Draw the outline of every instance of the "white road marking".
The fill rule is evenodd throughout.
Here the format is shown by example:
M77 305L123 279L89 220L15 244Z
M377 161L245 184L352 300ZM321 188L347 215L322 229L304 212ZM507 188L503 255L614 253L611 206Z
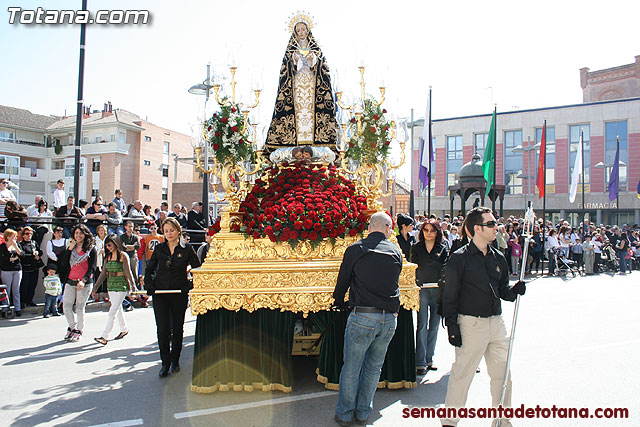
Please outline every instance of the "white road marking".
M128 420L116 422L97 425L91 426L92 427L125 427L132 426L143 425L143 419L131 419L133 420Z
M181 419L199 416L216 414L226 412L248 409L279 404L283 403L287 403L335 395L337 393L333 391L320 392L300 395L280 398L276 399L251 402L241 404L237 404L220 407L177 413L173 414L175 419Z

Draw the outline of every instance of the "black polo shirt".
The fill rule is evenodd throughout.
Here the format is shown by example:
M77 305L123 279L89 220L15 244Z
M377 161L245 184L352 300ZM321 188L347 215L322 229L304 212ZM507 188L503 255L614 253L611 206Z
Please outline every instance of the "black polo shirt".
M500 298L511 302L517 298L509 286L509 274L507 262L503 254L497 249L489 244L486 257L472 241L451 254L445 266L445 279L446 283L443 295L443 314L447 325L456 324L458 314L482 317L488 317L501 314L501 307Z

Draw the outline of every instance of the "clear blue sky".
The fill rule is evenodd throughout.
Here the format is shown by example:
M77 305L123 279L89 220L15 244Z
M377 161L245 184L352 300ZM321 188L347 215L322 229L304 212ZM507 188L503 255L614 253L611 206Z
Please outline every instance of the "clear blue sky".
M285 31L287 18L298 9L309 11L315 19L314 35L321 45L330 66L340 72L340 85L356 93L359 89L356 62L361 57L367 65L367 75L372 94L382 76L387 87L388 109L406 117L414 107L416 119L424 115L428 86L433 85L433 118L438 118L491 112L493 100L501 111L582 102L578 68L586 66L594 70L633 62L634 55L640 54L637 19L640 14L639 1L496 1L488 2L466 1L294 1L123 1L89 0L89 9L149 9L152 23L134 26L88 26L85 75L85 102L98 109L107 100L159 125L189 134L202 114L203 98L186 93L189 86L204 80L206 62L211 62L218 72L225 72L231 51L240 67L238 92L249 95L252 80L261 79L264 87L260 112L265 125L271 118L280 64L289 35ZM39 5L49 9L80 8L81 0L44 2L8 0L0 12L0 42L2 46L2 63L0 67L0 104L24 108L40 114L74 114L77 91L79 26L9 25L8 5L34 10Z

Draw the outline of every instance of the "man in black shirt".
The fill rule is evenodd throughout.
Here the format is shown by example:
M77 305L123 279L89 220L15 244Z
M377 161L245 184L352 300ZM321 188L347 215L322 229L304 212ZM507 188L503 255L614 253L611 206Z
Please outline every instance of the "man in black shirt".
M335 421L340 425L350 425L353 420L361 424L365 423L373 407L373 398L381 372L388 346L395 332L398 312L400 307L398 279L402 269L403 255L397 247L388 240L392 230L392 220L387 214L380 212L370 217L369 236L348 247L344 255L333 296L337 306L345 306L344 299L347 289L350 289L349 301L352 311L348 319L344 339L344 362L340 376L339 387L339 398L336 408Z
M498 407L505 373L508 344L505 325L501 315L501 300L514 301L518 294L523 295L525 291L525 283L520 281L510 288L507 262L502 253L490 244L496 237L497 223L489 208L479 207L471 210L467 216L464 226L471 238L471 242L451 255L445 266L445 288L443 294L443 314L448 331L449 342L456 347L455 352L456 358L451 370L445 403L446 407L461 408L465 406L468 390L479 363L484 356L491 382L492 406ZM504 403L505 408L511 405L511 381L508 380ZM443 426L456 425L460 418L442 419ZM511 426L509 420L503 419L502 426Z

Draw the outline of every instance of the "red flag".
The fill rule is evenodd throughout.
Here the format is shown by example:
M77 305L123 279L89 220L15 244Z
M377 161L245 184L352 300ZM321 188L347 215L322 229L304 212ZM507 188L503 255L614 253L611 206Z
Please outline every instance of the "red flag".
M546 120L543 126L541 141L539 159L537 174L537 187L539 191L539 198L543 198L545 193L545 180L546 158Z

